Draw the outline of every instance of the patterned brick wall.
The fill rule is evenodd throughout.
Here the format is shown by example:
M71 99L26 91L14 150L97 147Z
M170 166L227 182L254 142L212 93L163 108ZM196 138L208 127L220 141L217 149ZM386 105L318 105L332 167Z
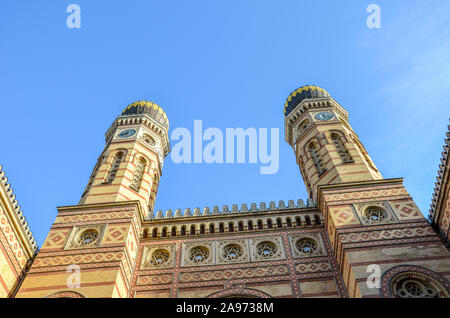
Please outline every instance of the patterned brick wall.
M135 274L133 292L135 297L223 297L235 294L259 297L346 297L346 292L327 237L322 226L309 229L276 231L265 231L255 234L247 234L209 235L197 238L189 238L148 240L141 243L138 259L140 270ZM312 257L303 257L296 255L295 239L302 237L311 237L320 241L321 251ZM160 268L146 265L147 250L154 251L159 247L164 248L171 252L167 268ZM186 259L190 249L197 246L208 247L212 256L212 260L205 260L206 265L189 263ZM218 255L227 244L239 244L245 250L240 260L232 261L225 261ZM255 248L258 242L269 241L274 242L279 250L274 256L267 259L258 259Z
M46 297L58 295L68 292L75 292L85 297L128 297L136 262L137 246L137 237L140 230L140 221L136 205L128 203L105 207L99 206L92 208L83 205L72 207L61 208L46 240L18 293L17 297ZM95 242L81 246L75 245L78 234L91 229L97 230L98 236ZM71 278L76 272L75 267L79 270L80 286L75 286Z

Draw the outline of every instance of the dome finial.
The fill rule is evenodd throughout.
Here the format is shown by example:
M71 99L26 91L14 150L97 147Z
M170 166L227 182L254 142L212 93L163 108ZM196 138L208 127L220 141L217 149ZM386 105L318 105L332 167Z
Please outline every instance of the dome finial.
M327 91L317 86L311 85L307 85L299 88L293 91L288 97L285 103L284 108L284 113L287 117L295 107L304 100L307 99L323 98L330 97Z
M123 116L130 115L143 114L147 114L164 127L168 130L169 128L169 122L167 117L165 113L161 107L155 103L149 101L143 100L139 100L127 106L124 110L121 115Z

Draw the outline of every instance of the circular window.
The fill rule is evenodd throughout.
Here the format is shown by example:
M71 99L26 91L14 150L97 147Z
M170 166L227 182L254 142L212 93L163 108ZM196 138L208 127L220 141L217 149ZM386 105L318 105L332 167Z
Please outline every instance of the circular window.
M243 250L241 246L236 244L228 244L223 248L222 253L223 259L232 261L241 258L243 254Z
M400 298L438 298L438 291L430 284L422 280L414 278L405 278L398 281L394 284L394 295Z
M92 244L96 242L99 236L99 232L95 229L88 229L81 232L76 239L76 241L77 245L82 246L88 245Z
M296 243L296 247L298 251L302 254L308 255L315 254L318 252L318 246L315 240L308 238L300 238Z
M259 243L256 248L257 254L258 255L261 257L265 258L269 258L275 256L277 249L276 245L272 242L266 241Z
M142 138L143 138L144 141L152 146L154 146L156 143L155 139L151 136L147 134L144 134Z
M301 123L300 124L298 127L298 133L300 134L304 132L309 126L310 122L307 118L306 120L305 120Z
M379 223L385 221L388 217L388 216L385 210L379 207L373 207L373 206L367 208L364 213L364 217L369 221L373 223Z
M189 260L194 263L201 263L207 260L209 256L209 251L206 247L198 246L193 248L189 251Z
M162 266L168 263L169 257L170 255L168 251L164 249L158 249L152 253L150 259L150 263L155 266Z

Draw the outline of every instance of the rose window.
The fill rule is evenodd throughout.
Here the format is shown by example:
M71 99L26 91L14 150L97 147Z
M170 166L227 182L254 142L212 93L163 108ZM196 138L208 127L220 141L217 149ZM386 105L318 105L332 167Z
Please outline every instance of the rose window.
M143 134L143 139L144 141L152 146L154 146L156 143L155 139L151 136L147 134L145 134L144 136Z
M96 242L98 238L99 234L99 233L97 230L93 229L89 229L84 231L77 237L76 242L79 246L83 246L92 244Z
M242 257L243 253L243 251L242 247L236 244L228 244L223 248L222 255L225 260L229 260L231 261L236 260Z
M257 248L257 254L261 257L265 258L269 258L275 256L276 252L277 252L277 248L275 244L271 242L266 241L258 244L256 250Z
M381 208L377 207L370 207L366 209L364 213L364 217L368 220L373 223L378 223L382 222L386 220L388 216L385 210Z
M150 259L150 263L155 266L161 266L167 263L170 255L168 251L163 249L159 249L155 251L154 251L151 256Z
M394 293L401 298L438 298L438 292L434 287L427 283L423 281L415 279L407 278L400 281L396 284L396 289Z
M303 239L299 239L296 243L296 247L298 251L302 254L308 255L309 254L316 254L318 251L318 246L316 242L316 241L313 240L308 238L301 238Z
M201 263L207 260L209 256L209 251L207 248L199 246L192 248L189 253L189 260L194 263Z

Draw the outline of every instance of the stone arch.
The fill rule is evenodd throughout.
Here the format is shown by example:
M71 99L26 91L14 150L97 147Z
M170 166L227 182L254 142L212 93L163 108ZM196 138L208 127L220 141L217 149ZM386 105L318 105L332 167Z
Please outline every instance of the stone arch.
M244 283L239 284L228 281L225 284L224 290L216 292L205 297L208 298L273 298L268 294L259 290L254 289L245 287Z
M414 265L401 265L388 269L382 276L380 282L380 294L382 297L389 298L396 297L392 293L391 286L394 279L398 278L399 275L409 276L422 279L432 284L438 291L440 297L449 297L450 291L450 282L444 277L438 273L423 267Z
M60 291L62 292L57 292L49 295L44 298L85 298L87 297L78 292L70 291Z

